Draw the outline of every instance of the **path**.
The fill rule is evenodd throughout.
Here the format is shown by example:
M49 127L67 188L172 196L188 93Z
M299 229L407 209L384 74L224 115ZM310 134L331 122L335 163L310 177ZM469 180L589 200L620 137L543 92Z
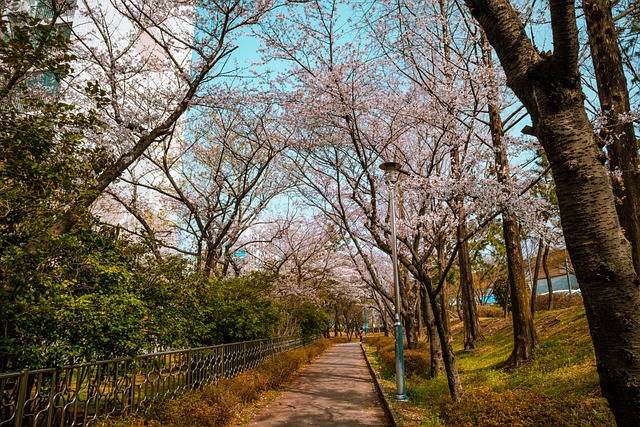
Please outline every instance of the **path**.
M282 394L260 411L251 422L249 426L322 426L333 427L368 426L385 427L389 425L361 350L359 343L335 344L297 377Z

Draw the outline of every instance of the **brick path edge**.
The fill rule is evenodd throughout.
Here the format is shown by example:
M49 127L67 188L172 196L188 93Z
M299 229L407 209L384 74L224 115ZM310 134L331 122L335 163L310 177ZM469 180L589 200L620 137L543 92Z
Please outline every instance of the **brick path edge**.
M366 352L362 343L361 343L360 347L371 375L374 381L375 386L376 390L380 397L383 403L383 408L391 427L399 427L399 423L397 415L394 410L389 399L384 390L380 382L379 377L377 373L373 368L370 362Z

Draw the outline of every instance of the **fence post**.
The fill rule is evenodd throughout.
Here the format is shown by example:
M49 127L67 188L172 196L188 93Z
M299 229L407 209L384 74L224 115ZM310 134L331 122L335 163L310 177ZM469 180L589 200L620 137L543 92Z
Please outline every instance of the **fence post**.
M125 415L130 415L134 413L135 395L136 373L136 366L137 358L133 357L131 361L130 366L131 367L130 372L131 376L130 381L129 403L128 407L125 411Z
M221 355L220 359L221 369L221 374L222 378L226 378L226 374L225 351L225 346L227 345L221 345L220 350L221 348Z
M15 416L14 425L18 426L22 425L26 400L26 395L28 383L29 371L25 369L22 373L20 377L20 381L16 403Z
M243 366L242 371L246 370L248 369L247 364L247 344L245 340L243 343Z
M55 409L55 396L58 389L58 379L60 368L56 368L52 376L51 385L49 395L49 403L47 411L47 418L46 425L48 426L52 425Z
M188 349L187 354L187 371L186 386L185 390L190 390L192 387L192 376L193 378L192 371L192 349Z

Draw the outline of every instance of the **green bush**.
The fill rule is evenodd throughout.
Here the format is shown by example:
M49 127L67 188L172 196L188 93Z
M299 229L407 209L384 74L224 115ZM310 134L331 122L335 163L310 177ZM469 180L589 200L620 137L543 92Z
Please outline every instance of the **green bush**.
M413 350L407 349L404 350L405 372L406 376L411 376L415 375L419 376L428 377L430 373L430 362L429 357L425 350L421 349Z
M384 337L378 341L375 346L377 355L380 361L380 365L382 370L383 375L391 375L395 374L395 345L393 337Z
M330 319L329 315L319 307L317 305L310 302L306 302L295 309L293 316L300 329L301 336L306 340L323 333L326 329Z

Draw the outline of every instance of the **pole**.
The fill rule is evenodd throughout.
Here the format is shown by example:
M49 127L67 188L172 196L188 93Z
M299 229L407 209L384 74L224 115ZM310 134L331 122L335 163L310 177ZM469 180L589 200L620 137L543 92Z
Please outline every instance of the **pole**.
M395 181L390 187L390 191L389 198L391 226L391 238L392 256L395 302L395 321L394 325L395 337L396 371L396 400L403 401L408 401L405 386L405 373L403 347L403 328L400 319L400 292L397 253L396 227L395 218Z

